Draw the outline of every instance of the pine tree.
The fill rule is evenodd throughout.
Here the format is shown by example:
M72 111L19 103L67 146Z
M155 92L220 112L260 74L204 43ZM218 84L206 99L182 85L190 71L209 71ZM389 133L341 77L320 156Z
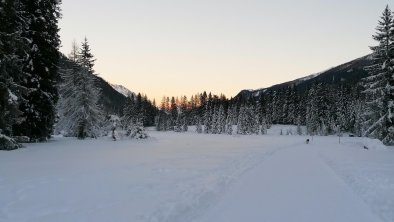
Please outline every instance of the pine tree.
M77 58L71 57L69 64L63 64L61 71L61 75L63 82L60 86L60 100L58 105L60 113L60 119L56 129L65 131L66 135L79 137L79 139L83 139L87 137L96 137L100 135L100 128L104 120L101 108L98 104L100 96L100 91L96 85L95 81L96 81L94 74L90 71L94 64L87 64L85 57L86 53L84 50L90 46L85 46L85 49L81 47ZM72 53L75 57L75 50L73 46ZM87 41L85 38L85 42L87 45ZM72 61L78 61L76 63Z
M74 40L72 43L72 48L70 54L69 53L68 57L72 62L77 63L78 63L79 59L79 51L80 49L77 42ZM87 39L85 39L86 41L87 43Z
M22 114L19 109L19 102L20 104L24 91L26 94L26 89L21 86L21 83L26 76L22 69L25 58L25 53L27 49L27 43L21 36L22 30L26 28L27 24L21 15L23 7L19 0L4 0L0 5L0 85L0 134L2 133L9 136L13 135L12 126L20 121L19 116Z
M181 125L180 130L183 132L187 132L188 130L188 126L187 109L187 97L185 96L183 96L181 100L180 109L181 121Z
M318 100L317 96L316 87L314 86L309 90L308 95L308 99L306 115L306 122L307 132L311 135L316 135L316 134L320 129L319 117L318 112Z
M215 106L211 109L213 110L212 113L213 113L212 116L212 128L211 132L212 134L216 134L218 133L219 123L219 109L217 105L213 105Z
M219 134L225 133L226 122L226 118L224 108L225 107L221 104L219 108L218 117L217 123L218 133Z
M233 133L233 109L230 105L228 108L226 122L226 133L230 135L234 134Z
M211 112L210 105L208 102L205 106L204 117L203 116L204 120L204 133L207 134L211 133Z
M352 113L352 114L354 117L354 126L353 131L357 136L361 137L364 131L363 126L364 118L363 120L364 103L359 100L355 101L354 102L352 108L353 108Z
M394 33L393 16L391 11L387 5L383 13L376 29L377 33L372 38L377 41L378 45L370 48L373 52L373 65L369 66L367 69L369 76L365 78L364 91L367 101L367 109L365 116L366 121L365 124L367 127L365 134L380 139L386 145L394 145L394 60Z
M246 134L246 113L245 109L246 109L244 105L243 104L240 108L239 115L238 114L237 129L237 134Z
M58 106L61 111L60 119L57 125L58 130L65 130L66 135L79 137L79 139L83 139L87 137L96 137L100 135L100 124L103 122L102 113L98 103L100 93L99 89L95 87L95 80L93 75L89 73L87 69L74 65L74 67L67 70L63 70L62 77L64 80L60 87L60 100Z
M134 139L144 139L148 137L148 135L145 131L143 124L143 117L142 113L143 109L141 105L142 101L142 97L139 93L135 99L134 95L130 95L124 108L123 124L126 131L126 136L127 136ZM165 118L166 114L164 112L160 112L163 114L160 117L163 124L165 124ZM161 129L166 130L166 126L162 124L161 128Z
M260 132L261 130L261 135L263 135L267 134L267 126L265 118L264 117L261 121L261 127Z
M342 132L346 130L347 130L347 120L350 118L347 118L346 111L345 99L344 96L343 88L341 85L341 89L336 92L338 92L336 96L335 107L335 113L336 119L335 124L338 130Z
M197 117L196 120L196 132L200 134L202 133L202 122L200 117Z
M23 113L23 121L19 124L13 125L15 135L24 135L29 137L33 141L39 140L41 141L45 140L51 135L55 119L55 108L58 98L56 83L58 75L58 68L59 54L58 49L60 45L58 22L60 15L60 0L56 1L48 0L20 0L23 6L23 17L28 23L28 27L21 32L21 37L28 40L28 51L26 51L28 57L24 62L23 71L29 76L22 82L24 87L31 89L28 94L24 97L24 101L19 105L20 109Z
M182 118L180 113L177 113L176 120L175 118L174 132L181 132L181 127L182 129L181 124L181 118Z
M79 54L76 60L77 60L78 64L87 69L89 73L94 74L94 69L93 71L94 63L96 60L91 52L90 46L86 37L85 37L83 42L81 43L81 47L79 53ZM75 47L73 44L73 48Z
M171 130L175 130L177 117L178 117L178 107L176 101L174 97L171 98L170 109L170 116L171 114L170 123L170 128Z
M298 135L302 135L303 133L302 134L301 121L301 116L298 116L297 119L297 133Z

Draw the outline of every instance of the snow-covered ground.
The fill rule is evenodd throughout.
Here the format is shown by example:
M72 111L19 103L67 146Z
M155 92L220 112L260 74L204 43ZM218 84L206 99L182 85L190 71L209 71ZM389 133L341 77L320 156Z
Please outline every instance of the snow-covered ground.
M394 221L394 150L385 148L379 142L362 138L343 137L339 145L337 137L314 137L310 144L305 144L306 136L286 135L288 131L296 132L295 127L275 126L266 136L256 136L200 135L195 133L150 132L151 138L147 140L122 140L114 142L107 138L81 141L70 138L55 138L48 143L28 144L25 148L9 152L0 152L0 222L11 222L34 221L45 222L113 221L120 222L180 222L283 221L370 221Z

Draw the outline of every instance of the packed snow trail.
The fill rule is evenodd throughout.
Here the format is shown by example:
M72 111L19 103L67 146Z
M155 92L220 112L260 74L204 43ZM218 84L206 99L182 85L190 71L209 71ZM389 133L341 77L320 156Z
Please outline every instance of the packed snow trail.
M266 221L271 222L297 221L302 222L377 222L381 221L371 210L358 195L353 192L344 181L339 178L324 162L319 156L317 147L312 145L300 145L279 151L245 174L229 189L216 206L211 209L195 222L212 222L216 221L237 222L241 221L256 222Z

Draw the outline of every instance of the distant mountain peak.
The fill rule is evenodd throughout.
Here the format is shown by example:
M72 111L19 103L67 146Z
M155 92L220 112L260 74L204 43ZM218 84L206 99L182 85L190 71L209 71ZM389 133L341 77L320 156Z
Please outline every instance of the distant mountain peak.
M116 84L110 84L116 91L122 94L127 97L132 96L130 95L135 95L135 93L131 91L122 85Z

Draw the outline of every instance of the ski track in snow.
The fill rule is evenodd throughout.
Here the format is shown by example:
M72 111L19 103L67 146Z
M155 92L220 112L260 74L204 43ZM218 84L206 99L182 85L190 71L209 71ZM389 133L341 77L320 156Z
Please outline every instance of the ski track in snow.
M335 137L318 137L309 145L304 144L305 136L278 136L280 130L284 126L277 126L269 135L258 136L199 135L191 132L182 134L151 132L152 138L144 141L123 140L115 142L104 139L82 141L64 138L59 138L44 144L28 144L27 148L9 152L0 152L0 222L95 221L177 222L190 221L205 221L225 222L233 221L244 213L250 211L241 221L263 221L252 217L266 210L265 218L271 216L272 221L282 217L275 217L288 210L289 216L284 219L292 221L298 215L306 221L323 221L340 216L341 208L330 211L330 202L325 202L321 205L316 205L316 201L328 199L334 201L342 200L338 203L343 209L350 210L350 214L364 210L359 216L376 221L373 215L378 215L382 221L394 221L394 183L393 150L363 150L359 141L337 144ZM302 193L313 193L306 200L296 201ZM219 207L229 207L230 210L212 215ZM310 215L302 211L306 206L317 212ZM324 216L328 211L331 217L315 218ZM226 206L225 202L234 202L234 205ZM343 199L338 197L335 192L343 194ZM322 194L326 189L333 193ZM281 192L278 198L274 191ZM243 203L241 196L247 197ZM290 203L296 205L292 210ZM253 182L261 186L252 186ZM324 187L324 182L331 186Z
M394 221L394 159L393 150L381 150L373 151L362 149L363 145L358 142L346 142L340 146L332 147L329 149L321 150L319 154L329 167L333 169L339 177L349 185L371 208L373 212L377 215L384 221Z
M271 151L261 154L254 152L248 152L241 158L224 167L220 168L213 172L206 173L204 178L202 174L192 178L203 178L205 181L178 184L178 192L179 190L182 197L175 200L162 203L162 206L152 215L151 215L147 221L152 222L172 222L189 221L201 214L212 205L213 205L231 183L238 178L244 173L265 159L284 149L291 147L292 143L282 147L278 147ZM204 184L204 187L195 187L199 184Z

